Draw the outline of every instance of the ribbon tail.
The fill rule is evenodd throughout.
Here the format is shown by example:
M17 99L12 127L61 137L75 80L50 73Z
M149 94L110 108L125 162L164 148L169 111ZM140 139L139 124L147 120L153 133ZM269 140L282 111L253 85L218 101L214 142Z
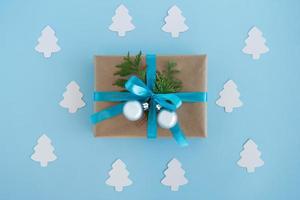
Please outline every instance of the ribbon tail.
M122 104L118 104L105 109L93 114L91 117L91 122L94 124L98 123L111 118L116 116L122 113L123 111L123 109L124 103L120 103Z
M177 123L175 126L169 129L173 135L173 136L175 140L179 145L183 147L188 146L188 143L184 135L184 134L181 129L179 124Z
M154 100L152 98L150 101L150 108L148 113L148 117L147 132L147 138L156 138L157 136L157 130L156 113L156 104Z

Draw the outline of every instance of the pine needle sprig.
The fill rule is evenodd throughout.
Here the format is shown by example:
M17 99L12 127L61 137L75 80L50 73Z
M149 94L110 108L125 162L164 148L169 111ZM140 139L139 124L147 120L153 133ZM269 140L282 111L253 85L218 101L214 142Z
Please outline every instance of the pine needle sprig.
M141 60L142 52L140 52L133 58L131 58L129 52L126 57L123 58L123 62L115 67L119 68L119 70L113 74L122 77L115 81L113 85L118 86L124 88L124 85L128 79L128 76L133 75L135 75L145 82L146 71L145 66L142 66Z
M156 80L154 91L156 93L174 93L180 91L182 88L182 83L180 80L176 78L176 73L177 75L180 71L176 69L176 66L177 64L173 62L168 62L166 65L166 69L162 70L162 72L157 71Z

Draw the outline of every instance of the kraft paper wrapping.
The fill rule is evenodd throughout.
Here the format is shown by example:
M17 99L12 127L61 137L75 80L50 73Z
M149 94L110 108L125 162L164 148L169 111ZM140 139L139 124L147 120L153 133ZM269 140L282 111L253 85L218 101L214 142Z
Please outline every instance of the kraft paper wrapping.
M207 55L177 55L175 56L157 56L157 70L161 71L165 66L168 61L175 62L177 63L177 69L181 71L176 76L183 82L183 87L182 92L193 92L197 91L203 92L207 92L207 82L206 78L207 68ZM122 115L100 122L94 126L94 135L97 137L146 137L146 132L147 122L145 118L141 120L133 122L128 120ZM183 103L181 107L177 111L179 124L187 137L207 137L207 120L206 113L207 103ZM123 56L95 56L95 66L94 70L95 82L95 91L121 91L122 88L112 85L118 77L113 74L118 70L115 66L123 62ZM97 112L103 109L116 104L111 102L95 102L94 108L94 112ZM172 136L170 131L167 129L163 129L158 126L158 136L168 137ZM145 58L143 57L142 61L145 65Z

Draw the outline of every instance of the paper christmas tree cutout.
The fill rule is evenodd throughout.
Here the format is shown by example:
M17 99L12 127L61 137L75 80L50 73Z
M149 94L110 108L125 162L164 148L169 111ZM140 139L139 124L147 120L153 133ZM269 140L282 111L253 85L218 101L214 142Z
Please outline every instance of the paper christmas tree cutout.
M171 191L177 191L179 190L179 186L184 185L188 183L188 180L184 177L185 171L181 168L181 164L177 159L173 158L168 164L168 168L164 171L165 176L161 181L162 184L171 187Z
M57 159L56 155L52 152L54 152L54 148L51 144L51 140L44 134L38 139L38 143L34 148L34 153L31 157L31 159L37 162L40 162L41 167L47 167L49 161L50 162L51 162Z
M38 44L35 48L36 51L44 54L44 57L47 58L51 57L52 53L60 51L60 48L57 43L58 40L56 36L55 37L55 32L50 26L46 26L42 31L41 36L38 40Z
M263 35L261 31L256 27L255 26L249 31L248 35L250 36L245 40L246 45L243 49L242 51L246 54L251 54L253 59L257 60L258 59L259 59L261 54L267 53L269 50L269 49L266 45L266 39L261 35Z
M114 162L112 166L112 170L109 172L109 176L110 176L106 181L106 183L107 185L115 187L115 191L119 192L123 191L123 187L128 186L132 184L132 181L128 178L129 174L129 172L127 171L125 163L122 160L118 159L118 160Z
M240 154L241 158L237 163L240 167L244 167L246 168L248 173L250 173L255 172L255 168L258 167L260 167L264 165L264 161L260 158L261 154L262 153L258 150L257 146L253 140L249 139L244 145L244 149Z
M112 31L118 32L118 34L120 37L124 37L127 31L131 31L135 29L135 27L131 22L132 18L128 13L128 9L122 4L116 9L115 14L116 15L112 17L112 19L113 23L109 26L109 29Z
M80 91L80 87L78 85L75 81L71 81L67 86L66 89L67 89L65 93L63 95L64 98L63 99L59 104L61 106L68 109L70 113L74 113L80 108L84 106L85 106L85 102L82 99L83 95Z
M175 38L179 37L179 33L187 31L189 29L187 25L185 23L185 18L181 15L182 11L175 5L168 10L168 15L165 19L166 24L165 24L162 28L163 31L171 33L171 35L174 39Z
M234 81L232 80L230 80L226 82L224 86L224 89L219 93L220 97L216 102L216 104L220 106L225 108L225 112L232 112L233 110L233 108L241 107L243 104L239 98L240 96L240 94Z

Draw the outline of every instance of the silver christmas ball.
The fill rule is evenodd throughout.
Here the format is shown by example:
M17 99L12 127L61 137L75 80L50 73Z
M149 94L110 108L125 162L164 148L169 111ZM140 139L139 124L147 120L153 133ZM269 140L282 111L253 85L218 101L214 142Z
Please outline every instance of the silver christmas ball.
M158 114L157 119L158 123L161 128L169 129L175 126L178 120L178 118L176 112L172 112L167 110L162 109Z
M136 121L140 119L142 119L141 118L143 114L143 109L141 103L138 101L127 101L123 107L123 114L128 120L132 121Z

